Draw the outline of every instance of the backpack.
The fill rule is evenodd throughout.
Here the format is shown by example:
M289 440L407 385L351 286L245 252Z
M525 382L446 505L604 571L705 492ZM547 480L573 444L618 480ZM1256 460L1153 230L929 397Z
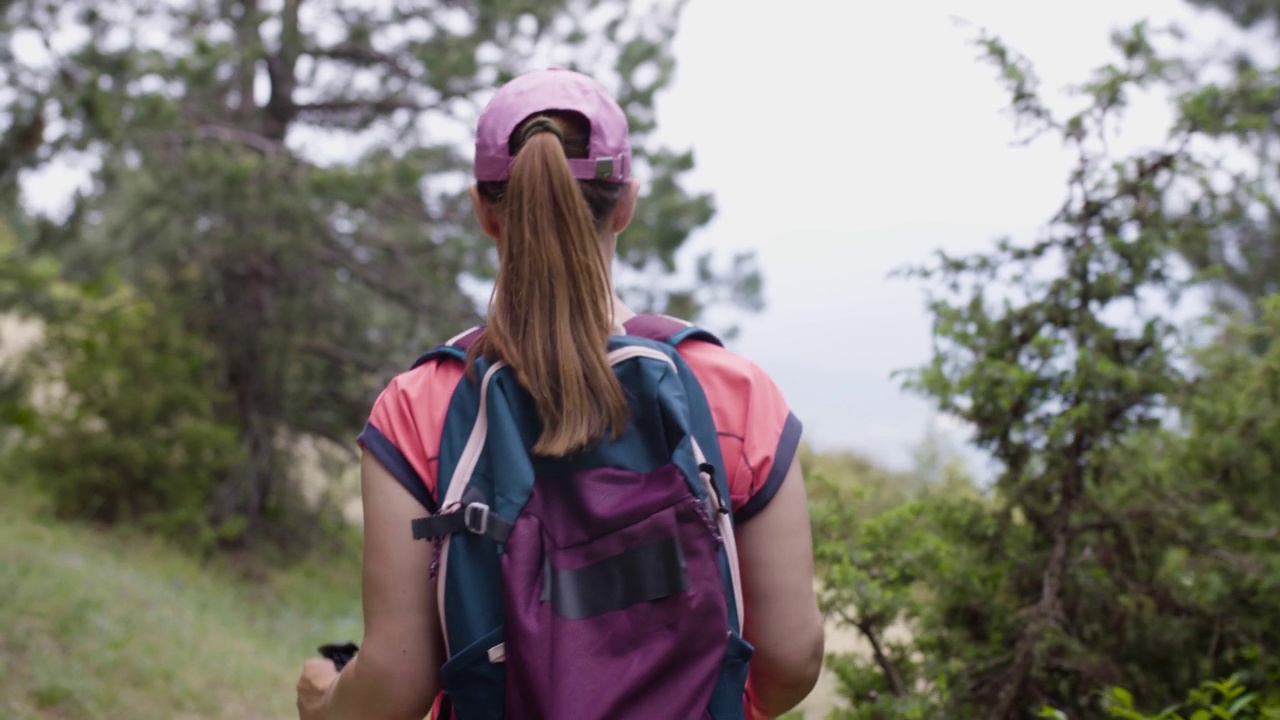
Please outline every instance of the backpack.
M448 657L441 669L442 701L437 717L465 720L624 720L637 719L741 720L751 646L741 637L742 603L727 481L709 405L696 378L674 348L692 336L720 344L712 334L672 318L643 314L625 324L627 335L611 337L608 357L632 405L629 425L618 441L605 436L595 447L564 459L533 456L530 451L541 430L534 404L505 363L477 359L474 373L460 381L451 399L441 441L438 474L439 513L413 521L413 536L435 542L432 569ZM423 355L413 367L432 360L465 361L467 348L483 329L478 327Z

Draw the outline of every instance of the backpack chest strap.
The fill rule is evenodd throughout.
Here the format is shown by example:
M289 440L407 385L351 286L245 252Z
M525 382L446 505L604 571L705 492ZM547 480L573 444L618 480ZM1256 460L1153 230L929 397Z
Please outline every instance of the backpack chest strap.
M499 543L505 543L509 538L514 528L513 524L493 512L480 493L469 491L463 501L452 510L412 521L413 539L419 540L440 538L457 533L465 532L488 537Z

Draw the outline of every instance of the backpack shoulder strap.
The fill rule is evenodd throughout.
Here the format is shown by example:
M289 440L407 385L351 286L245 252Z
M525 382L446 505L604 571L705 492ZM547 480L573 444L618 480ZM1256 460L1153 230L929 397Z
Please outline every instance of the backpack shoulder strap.
M722 341L710 331L674 317L658 314L639 314L624 323L624 329L628 336L640 337L669 345L674 348L687 339L699 339L723 347ZM459 334L418 357L410 368L416 368L429 361L442 358L449 358L464 361L469 347L484 331L484 326L476 326Z
M724 346L719 338L709 331L682 320L670 316L658 314L639 314L624 323L623 328L628 335L648 339L675 347L687 339L700 339L720 346Z
M446 358L464 362L469 348L484 331L484 326L476 326L461 333L421 355L412 364L411 369L414 369L432 360Z

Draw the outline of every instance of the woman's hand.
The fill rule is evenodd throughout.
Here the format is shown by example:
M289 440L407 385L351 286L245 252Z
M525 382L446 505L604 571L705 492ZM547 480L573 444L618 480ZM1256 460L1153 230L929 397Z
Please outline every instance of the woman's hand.
M332 661L325 658L312 658L305 663L297 685L297 704L300 720L322 720L328 693L332 684L337 681L339 674Z

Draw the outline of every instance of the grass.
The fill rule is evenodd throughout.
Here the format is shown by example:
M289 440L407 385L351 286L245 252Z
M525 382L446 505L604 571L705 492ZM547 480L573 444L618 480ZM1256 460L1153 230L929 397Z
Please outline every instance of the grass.
M0 720L291 720L296 717L293 688L302 662L324 641L359 640L361 629L357 558L314 560L283 570L233 568L226 561L208 564L141 533L96 528L52 520L45 511L41 497L27 488L0 483ZM817 691L805 704L811 716L831 709L827 692Z
M72 525L48 519L36 495L11 486L0 486L0 720L99 720L287 719L296 717L293 688L302 663L322 641L360 639L358 567L354 558L304 563L287 570L235 570L224 562L205 565L173 548L135 534Z

